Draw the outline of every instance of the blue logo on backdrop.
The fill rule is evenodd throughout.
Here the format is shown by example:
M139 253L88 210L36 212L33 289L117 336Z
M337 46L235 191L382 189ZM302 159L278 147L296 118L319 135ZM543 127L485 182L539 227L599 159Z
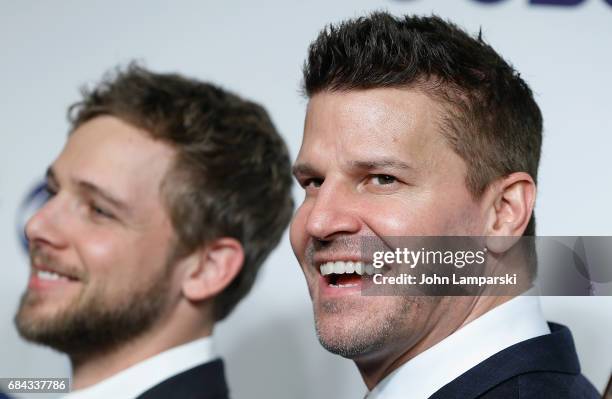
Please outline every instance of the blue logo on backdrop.
M27 253L28 251L28 241L25 232L25 226L30 217L48 200L49 196L46 189L46 184L44 181L35 185L33 189L26 196L19 207L17 213L16 223L17 233L23 250Z

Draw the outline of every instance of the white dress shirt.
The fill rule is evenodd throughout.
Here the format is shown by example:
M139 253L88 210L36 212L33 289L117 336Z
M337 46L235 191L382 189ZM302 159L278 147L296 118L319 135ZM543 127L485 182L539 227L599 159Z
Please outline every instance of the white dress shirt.
M366 399L425 399L462 374L495 354L517 343L539 336L549 334L550 330L542 314L538 296L519 296L491 310L467 324L435 345L411 359L382 380L375 388L366 395Z
M64 399L103 399L116 398L129 399L134 398L163 381L171 377L204 363L214 360L216 357L211 337L205 337L167 350L132 366L96 384L86 388L74 391L65 396Z

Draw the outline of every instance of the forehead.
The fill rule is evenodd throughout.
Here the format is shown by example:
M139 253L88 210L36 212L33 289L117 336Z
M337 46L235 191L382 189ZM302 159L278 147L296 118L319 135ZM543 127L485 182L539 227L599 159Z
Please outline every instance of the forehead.
M79 126L70 136L61 154L54 163L53 167L57 175L69 181L86 181L103 188L109 189L126 199L158 192L160 184L175 157L175 150L168 144L151 138L147 133L136 128L113 116L99 116Z
M444 139L439 130L442 107L428 96L418 90L384 88L364 90L339 92L322 92L313 96L309 102L306 116L303 145L298 159L307 155L335 153L335 159L339 161L376 157L396 157L402 159L408 158L414 162L427 162L446 146Z

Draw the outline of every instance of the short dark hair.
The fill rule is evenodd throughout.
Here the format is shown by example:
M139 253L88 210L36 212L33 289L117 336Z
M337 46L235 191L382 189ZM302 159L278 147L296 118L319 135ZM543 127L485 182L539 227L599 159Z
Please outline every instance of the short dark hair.
M162 185L162 193L174 228L178 237L176 252L177 257L185 256L209 241L222 236L234 237L242 243L245 253L244 265L237 277L214 299L214 319L224 319L251 288L261 264L280 240L293 212L291 189L290 159L287 148L264 108L257 104L243 99L210 83L205 83L176 74L158 74L132 63L125 69L118 68L92 90L83 89L83 100L70 107L69 116L73 131L84 123L100 115L111 115L145 131L154 138L168 143L178 151L175 163L164 178Z
M303 71L303 89L308 98L322 91L342 91L389 87L418 89L445 106L446 114L441 122L441 131L453 149L467 164L466 185L475 198L479 198L490 183L500 177L519 171L527 172L536 181L542 141L542 115L529 87L512 66L482 39L481 32L474 38L452 23L435 16L427 17L407 16L399 18L384 12L377 12L370 15L326 27L311 45ZM533 214L523 235L535 235L535 215Z

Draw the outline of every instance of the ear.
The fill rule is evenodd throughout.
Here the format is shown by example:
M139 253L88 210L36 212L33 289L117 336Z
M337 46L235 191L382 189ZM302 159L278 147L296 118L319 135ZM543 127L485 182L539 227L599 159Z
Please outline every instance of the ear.
M244 258L244 251L240 242L234 238L224 237L215 240L202 247L194 254L197 261L192 262L183 279L182 286L182 292L185 297L192 301L200 301L213 298L226 288L234 279L242 269Z
M487 248L494 253L504 252L513 246L526 229L531 217L535 203L536 193L536 186L531 176L524 172L515 172L497 181L490 186L492 200L488 214L486 233L487 239ZM511 240L507 237L516 237Z

